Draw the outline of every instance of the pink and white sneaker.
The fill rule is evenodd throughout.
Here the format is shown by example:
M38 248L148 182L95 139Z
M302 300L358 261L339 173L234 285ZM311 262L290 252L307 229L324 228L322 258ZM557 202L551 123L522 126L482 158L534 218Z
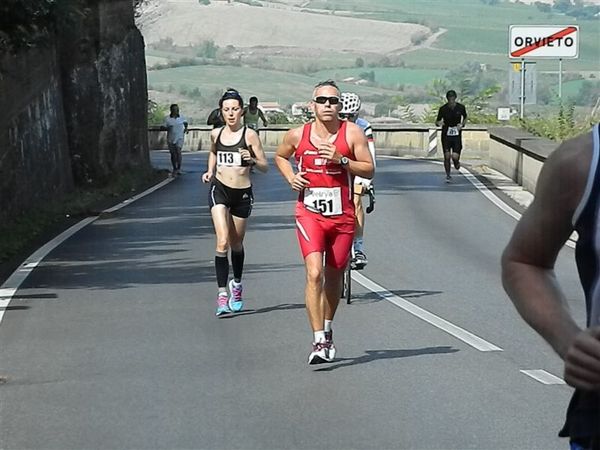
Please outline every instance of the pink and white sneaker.
M230 308L229 308L227 295L226 291L218 294L217 301L217 305L216 316L220 316L231 312Z
M231 312L240 312L243 308L243 298L242 300L243 287L241 283L237 283L232 279L229 284L230 295L228 301L228 306Z

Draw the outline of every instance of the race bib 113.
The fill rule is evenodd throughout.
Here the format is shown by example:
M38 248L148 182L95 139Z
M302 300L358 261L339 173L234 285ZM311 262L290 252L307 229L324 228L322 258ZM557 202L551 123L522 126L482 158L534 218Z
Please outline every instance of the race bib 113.
M242 160L239 152L217 151L217 166L242 166Z

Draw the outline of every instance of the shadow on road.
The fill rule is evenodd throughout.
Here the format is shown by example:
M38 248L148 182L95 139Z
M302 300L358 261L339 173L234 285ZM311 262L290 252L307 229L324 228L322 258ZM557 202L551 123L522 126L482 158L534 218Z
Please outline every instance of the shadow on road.
M412 290L390 290L391 293L399 297L407 299L414 299L423 297L427 296L436 295L443 293L443 291ZM370 304L385 300L376 292L364 292L366 293L354 294L352 296L352 304Z
M305 304L291 304L283 304L262 308L254 310L255 309L250 309L231 315L226 316L222 316L221 319L230 319L245 316L259 314L267 313L277 311L296 310L305 308Z
M4 307L0 307L0 311L11 311L24 310L28 310L32 308L29 306L15 306L11 305L11 306Z
M365 364L380 360L393 359L426 355L456 353L460 350L447 346L439 346L437 347L428 347L417 349L380 350L366 350L364 355L354 358L343 358L337 359L332 363L335 365L330 365L314 370L320 372L325 372L360 364Z

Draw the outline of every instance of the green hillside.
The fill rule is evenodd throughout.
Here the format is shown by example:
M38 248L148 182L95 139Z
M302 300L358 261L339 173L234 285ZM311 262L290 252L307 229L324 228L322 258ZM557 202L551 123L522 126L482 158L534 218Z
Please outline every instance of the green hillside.
M434 70L411 69L398 67L374 68L368 68L365 67L361 68L337 69L319 71L314 75L318 78L324 79L329 78L340 80L350 77L354 77L358 78L364 72L374 72L374 79L376 83L388 88L397 89L399 85L411 85L424 86L431 83L433 79L444 77L446 71Z
M265 101L277 101L282 105L309 100L312 94L313 86L323 77L296 74L285 72L264 70L245 67L217 66L189 66L148 72L148 83L152 88L163 91L172 90L178 91L182 88L189 90L198 88L203 96L212 95L215 91L222 92L224 88L234 87L247 97L254 94ZM386 90L350 84L340 83L340 87L344 90L350 90L362 95L388 94L392 96L395 92Z
M352 0L336 1L314 0L309 3L308 7L348 12L359 17L388 21L420 23L435 29L439 27L449 30L434 43L435 48L472 52L494 53L507 58L509 25L560 24L576 24L580 26L580 59L571 63L578 69L599 70L600 53L598 45L600 41L600 24L598 20L579 20L562 14L542 12L535 6L505 1L490 6L479 0L418 0Z

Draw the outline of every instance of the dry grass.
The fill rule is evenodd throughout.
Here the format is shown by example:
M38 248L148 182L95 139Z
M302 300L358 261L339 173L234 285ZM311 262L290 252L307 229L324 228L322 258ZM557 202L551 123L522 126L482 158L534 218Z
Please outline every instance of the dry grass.
M212 40L219 46L233 45L238 48L264 46L300 47L318 49L326 48L338 51L346 51L384 53L412 46L411 37L420 33L429 33L429 29L421 25L386 22L337 16L332 20L329 14L319 14L303 11L297 8L282 8L254 7L238 3L213 2L208 6L199 4L197 0L163 0L159 3L155 3L152 10L142 16L139 23L147 43L152 43L164 38L172 38L175 44L180 45L196 44L206 40Z

